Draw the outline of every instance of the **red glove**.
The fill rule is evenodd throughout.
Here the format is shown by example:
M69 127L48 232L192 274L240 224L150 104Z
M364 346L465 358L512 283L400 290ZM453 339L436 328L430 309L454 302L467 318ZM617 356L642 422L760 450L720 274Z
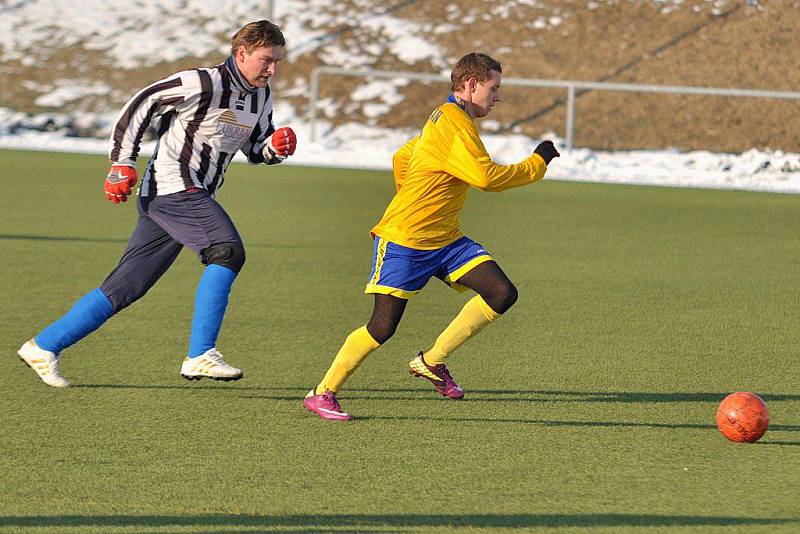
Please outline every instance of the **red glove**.
M123 165L113 164L104 183L104 187L106 198L116 204L127 201L127 196L131 194L131 187L136 184L138 177L135 167L127 165Z
M267 144L267 148L271 156L281 161L295 152L297 141L294 131L288 127L283 127L276 130L272 135Z

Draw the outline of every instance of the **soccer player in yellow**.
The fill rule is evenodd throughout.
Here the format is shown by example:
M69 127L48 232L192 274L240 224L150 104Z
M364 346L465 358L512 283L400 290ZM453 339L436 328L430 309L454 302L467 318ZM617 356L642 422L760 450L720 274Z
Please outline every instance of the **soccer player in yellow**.
M517 300L517 289L485 249L460 232L459 216L471 186L486 191L500 191L541 181L551 159L560 155L551 141L541 142L529 157L517 164L499 165L491 160L478 134L475 119L485 117L500 99L501 64L485 54L469 53L457 62L451 73L451 94L446 102L434 110L420 134L406 143L393 157L393 169L397 192L380 221L372 230L374 241L373 269L365 291L376 296L370 322L349 334L322 380L304 399L304 406L324 419L349 420L352 416L343 411L335 397L341 386L364 359L393 335L409 299L423 288L432 275L461 291L471 289L477 293L440 335L430 349L419 353L409 364L411 374L430 380L441 395L455 399L463 398L464 392L454 381L444 363L445 358L486 325L507 311Z

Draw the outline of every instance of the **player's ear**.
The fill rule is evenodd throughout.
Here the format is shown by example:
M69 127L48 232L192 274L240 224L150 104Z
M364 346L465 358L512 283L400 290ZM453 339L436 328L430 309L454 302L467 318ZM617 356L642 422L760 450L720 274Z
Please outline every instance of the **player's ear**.
M245 46L244 45L240 45L236 50L235 55L234 53L235 58L239 60L239 61L243 61L245 56L245 54L247 51Z
M477 87L477 78L475 77L469 77L467 81L467 86L470 92L470 93L474 93Z

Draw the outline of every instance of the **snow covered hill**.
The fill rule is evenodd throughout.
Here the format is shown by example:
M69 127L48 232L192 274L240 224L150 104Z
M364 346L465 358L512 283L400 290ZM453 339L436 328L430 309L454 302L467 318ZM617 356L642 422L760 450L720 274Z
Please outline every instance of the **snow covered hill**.
M428 87L403 81L328 80L323 97L323 138L309 143L306 118L308 75L316 65L386 68L443 73L464 50L479 48L502 58L507 76L522 76L699 85L725 67L710 54L725 52L725 24L773 27L764 38L746 44L778 70L760 71L764 65L742 63L739 83L766 83L765 89L797 90L796 59L776 55L797 32L786 33L774 20L796 20L800 8L787 5L783 14L751 0L546 0L378 1L273 0L272 13L288 37L287 59L276 82L276 123L296 126L301 143L294 163L388 168L392 151L417 129L433 103L443 98L447 87ZM0 0L0 147L103 152L104 142L81 137L105 135L121 103L142 85L185 67L214 64L227 54L231 30L267 14L265 0ZM596 95L587 95L578 111L578 144L612 147L653 146L665 130L681 150L572 150L553 165L550 178L703 187L724 187L800 193L800 156L779 150L785 138L789 147L797 143L791 125L800 106L792 102L774 110L765 103L748 102L745 114L727 103L693 102L686 104L656 100L640 102L629 97L600 101ZM563 133L563 108L554 97L509 92L508 102L484 126L487 147L499 161L513 161L526 155L540 138ZM722 139L753 140L734 154L690 150L700 129L708 130L709 143L728 148ZM525 108L546 110L518 127L506 127ZM687 56L709 53L702 69L686 63ZM682 122L668 124L676 115Z

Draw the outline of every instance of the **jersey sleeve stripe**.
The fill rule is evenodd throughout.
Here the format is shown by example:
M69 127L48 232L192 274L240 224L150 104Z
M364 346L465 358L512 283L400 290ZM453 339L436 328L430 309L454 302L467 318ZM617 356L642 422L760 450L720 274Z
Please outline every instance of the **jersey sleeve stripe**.
M110 161L118 161L126 132L131 125L131 121L140 107L146 100L156 93L182 85L182 81L180 77L176 78L152 85L139 93L130 104L117 122L114 132L114 142L110 157ZM137 128L144 130L149 126L149 120L147 124L137 125ZM137 138L141 140L142 131L141 136L137 130ZM138 146L134 149L138 154ZM150 112L147 116L151 117Z
M151 122L153 117L160 107L182 103L184 99L183 97L174 97L160 102L156 102L151 105L144 119L140 125L136 133L133 144L133 150L130 155L134 159L138 157L141 141L147 129Z

